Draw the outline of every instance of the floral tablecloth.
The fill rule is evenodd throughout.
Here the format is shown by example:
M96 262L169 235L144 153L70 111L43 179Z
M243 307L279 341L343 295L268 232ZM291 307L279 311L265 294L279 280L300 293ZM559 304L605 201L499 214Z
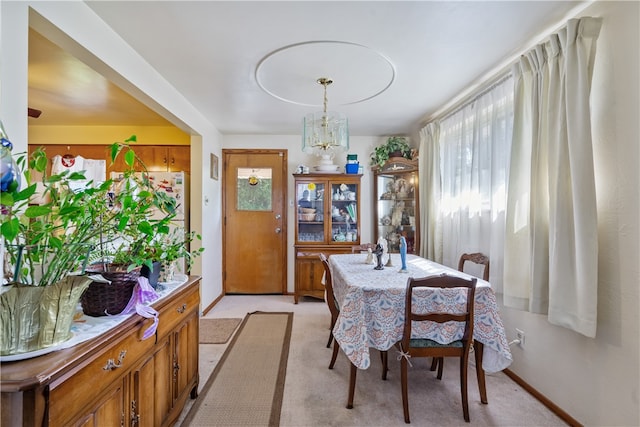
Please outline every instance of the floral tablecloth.
M329 259L335 296L340 308L340 313L333 331L335 338L349 359L360 369L367 369L370 365L369 349L388 350L397 342L402 339L404 319L406 286L409 277L419 278L445 273L467 278L472 276L414 255L407 255L408 273L400 273L400 254L391 254L394 267L387 267L383 270L374 270L374 265L366 264L366 254L331 255ZM478 279L475 300L474 339L484 344L483 369L490 373L502 370L509 366L512 360L503 324L500 318L495 295L488 282ZM414 303L423 308L435 308L456 311L456 305L463 302L455 289L414 295ZM432 322L421 322L422 327L412 329L413 337L428 338L444 344L461 338L464 330L460 327L443 326Z

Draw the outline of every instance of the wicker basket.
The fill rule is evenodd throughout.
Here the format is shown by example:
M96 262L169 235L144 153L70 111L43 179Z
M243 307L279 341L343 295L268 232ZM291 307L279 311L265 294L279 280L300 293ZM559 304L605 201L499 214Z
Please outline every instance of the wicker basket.
M119 314L127 305L131 298L135 286L140 275L140 269L133 270L129 272L123 271L103 272L105 271L92 271L89 266L86 272L99 274L112 283L92 282L82 296L81 301L83 312L87 315L95 317Z
M308 222L310 221L314 221L316 217L316 214L314 213L303 213L299 214L299 220L302 221Z

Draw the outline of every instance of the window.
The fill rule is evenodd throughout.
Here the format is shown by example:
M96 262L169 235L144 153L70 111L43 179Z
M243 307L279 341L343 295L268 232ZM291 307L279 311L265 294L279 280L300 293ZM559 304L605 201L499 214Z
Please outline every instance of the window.
M492 264L492 282L499 281L500 269L493 268L500 265L503 252L504 225L509 159L512 138L513 120L513 78L507 77L479 96L473 101L441 121L439 143L441 179L441 194L439 220L442 239L442 263L455 267L461 254L465 252L482 252L490 256Z
M237 173L237 210L252 211L272 211L272 168L238 168Z

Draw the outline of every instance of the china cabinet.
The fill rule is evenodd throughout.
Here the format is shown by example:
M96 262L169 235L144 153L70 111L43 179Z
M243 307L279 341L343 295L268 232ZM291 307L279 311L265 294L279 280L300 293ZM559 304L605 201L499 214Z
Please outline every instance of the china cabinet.
M318 256L321 252L327 256L339 253L351 253L351 246L360 244L360 189L361 175L355 174L294 174L295 184L296 210L295 245L295 288L294 301L296 305L301 295L324 299L324 287L322 283L323 268Z
M185 284L179 285L166 297L151 305L159 312L159 321L155 336L142 340L142 335L152 321L135 314L101 335L72 347L30 359L2 363L1 379L2 388L1 425L46 426L170 426L174 424L188 399L197 397L199 378L198 370L199 294L200 277L192 275Z
M374 231L375 241L382 237L387 240L389 252L399 252L400 237L404 236L407 241L407 253L417 253L419 249L419 204L418 181L418 161L398 157L387 160L382 167L376 166L372 168L374 175Z

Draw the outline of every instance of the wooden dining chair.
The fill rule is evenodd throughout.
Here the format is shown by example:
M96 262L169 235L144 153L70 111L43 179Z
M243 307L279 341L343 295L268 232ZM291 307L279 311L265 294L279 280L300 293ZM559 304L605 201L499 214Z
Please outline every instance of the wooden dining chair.
M470 350L473 343L474 309L474 302L477 279L474 278L470 280L444 275L422 278L409 278L406 289L405 310L403 337L400 343L401 359L401 376L402 396L405 422L410 423L408 399L408 368L409 358L426 357L442 358L447 357L460 357L460 383L464 420L469 423L467 384L468 362ZM435 312L421 313L414 310L415 306L412 302L413 294L421 288L444 289L459 288L464 289L466 294L466 301L463 312L458 313L451 313ZM461 339L448 344L441 344L429 339L412 339L412 322L425 322L425 321L441 323L454 321L464 323L464 332ZM440 380L442 376L441 366L436 377Z
M375 245L371 243L367 243L365 244L351 246L352 254L355 253L367 252L369 248L370 249L373 250L375 249Z
M329 338L326 348L330 348L331 344L334 340L333 333L333 329L339 314L339 307L335 299L333 288L332 280L327 257L322 252L319 256L323 266L325 275L324 279L325 283L325 299L331 315L330 331ZM334 342L333 353L329 369L333 369L338 352L339 346Z
M458 266L458 271L464 272L464 266L466 261L469 261L475 264L482 265L484 266L483 276L483 280L489 281L489 277L490 267L489 257L481 253L465 253L461 255Z
M327 348L333 340L333 348L332 357L329 365L329 369L333 369L336 361L340 346L333 336L333 330L338 316L340 312L339 307L334 295L332 278L327 257L323 254L318 254L325 271L325 277L326 299L332 317L331 324L330 339ZM353 405L357 372L357 368L354 364L350 362L350 375L347 408L352 409ZM387 361L387 351L381 351L382 371L382 379L386 381L386 375L388 370Z
M460 258L458 265L458 271L463 272L466 261L479 265L483 265L483 280L488 281L489 279L490 267L489 257L481 253L463 253ZM482 368L482 360L483 344L475 340L473 347L476 364L476 369L482 403L487 403L484 371ZM431 371L439 370L438 371L440 377L443 370L444 358L434 358L431 367Z

